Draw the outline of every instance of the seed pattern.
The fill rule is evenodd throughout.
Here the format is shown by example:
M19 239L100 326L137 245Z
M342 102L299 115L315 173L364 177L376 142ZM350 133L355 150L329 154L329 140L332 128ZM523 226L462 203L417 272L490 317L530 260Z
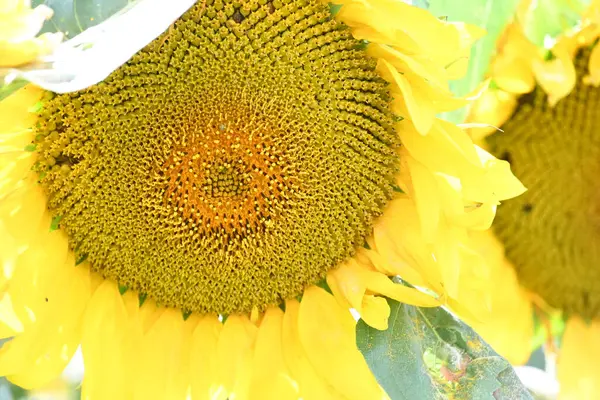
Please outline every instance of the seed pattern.
M79 257L86 257L95 271L166 305L193 312L228 314L281 303L283 299L296 296L360 247L393 193L394 178L398 168L396 135L387 84L375 71L376 61L366 55L364 44L352 38L350 31L332 17L327 7L316 1L294 0L266 0L233 1L209 0L196 4L167 31L101 83L78 93L55 96L49 94L40 113L36 139L40 180L48 198L48 206L70 238L70 244Z
M515 174L529 190L523 195L499 206L494 228L505 245L507 256L515 266L520 281L525 287L538 294L552 306L588 318L600 316L600 188L596 182L600 164L600 89L583 84L581 80L587 71L590 49L582 49L575 60L579 81L571 94L562 100L553 108L549 106L546 95L538 88L532 93L521 97L519 105L514 115L502 128L505 132L493 135L489 141L494 154L510 161Z

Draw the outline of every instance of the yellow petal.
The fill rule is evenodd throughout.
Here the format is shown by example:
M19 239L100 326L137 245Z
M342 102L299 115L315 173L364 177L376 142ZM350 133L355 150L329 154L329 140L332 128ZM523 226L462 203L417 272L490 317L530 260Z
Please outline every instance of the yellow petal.
M11 297L14 311L25 326L39 318L47 308L45 299L48 295L57 285L56 279L59 275L59 271L64 267L64 263L74 256L68 254L68 242L66 236L60 231L50 232L42 226L35 243L31 245L17 258L15 270L9 283L8 292Z
M263 400L274 399L272 400L298 399L299 395L299 388L297 383L293 378L284 361L282 347L283 311L276 307L268 308L260 325L256 340L256 345L254 354L253 367L254 374L250 388L249 399Z
M421 91L412 87L412 85L404 74L400 74L390 63L383 59L378 59L377 70L383 78L397 86L399 90L395 95L395 103L392 107L395 112L404 117L408 117L414 124L417 131L421 134L426 134L430 130L434 120L436 112L433 104L427 96ZM406 126L406 122L400 123Z
M523 94L531 92L535 86L535 78L531 69L531 65L524 59L520 57L500 57L493 63L492 74L494 81L501 90L516 94Z
M377 251L374 245L372 245L373 250L360 250L358 254L359 258L363 255L374 269L386 275L391 276L397 275L402 276L404 280L416 286L426 286L425 280L415 268L404 260L395 257L387 260L380 254ZM366 261L361 261L361 263L365 263Z
M25 146L32 142L33 138L32 128L38 116L28 111L42 96L42 90L32 85L27 85L0 102L0 200L12 191L21 179L24 179L35 161L35 155L31 152L25 151Z
M425 307L439 306L440 304L436 299L416 289L392 282L389 277L374 270L355 260L351 259L337 268L329 274L335 280L339 293L331 289L335 297L342 296L348 300L349 305L357 310L369 325L368 317L363 317L365 301L364 297L366 292L384 295L390 298L409 304ZM379 307L376 321L380 321L382 313L385 311L385 307L380 304L375 305L379 300L370 299L368 304L374 307Z
M522 183L515 177L511 170L510 165L507 161L497 159L482 148L475 146L477 154L484 166L483 173L474 173L466 175L463 179L464 190L463 192L466 199L482 203L497 203L502 200L510 199L523 193L527 190Z
M349 399L380 399L389 398L378 384L356 346L355 323L348 310L341 308L332 296L320 288L313 286L305 290L300 306L298 321L298 331L300 340L308 358L317 372L325 378L330 385Z
M496 132L498 128L504 124L512 114L517 104L517 100L515 96L502 90L496 89L488 89L472 105L469 116L467 120L474 123L488 123L491 127L471 131L471 136L476 143L489 134Z
M584 77L584 81L586 84L593 85L597 87L600 85L600 46L595 46L590 54L588 67L589 73L588 75Z
M124 367L126 363L123 356L126 331L129 327L127 323L127 313L120 293L117 284L106 279L94 293L86 310L83 322L83 334L81 343L85 372L82 388L82 399L86 400L103 399L124 399L126 394L125 390L126 384Z
M382 274L367 272L367 287L371 292L380 294L403 303L414 305L421 307L435 307L440 305L439 301L431 296L416 289L395 283Z
M472 46L476 41L485 36L487 32L483 29L477 26L460 22L450 22L449 25L456 29L458 33L458 40L455 44L455 47L447 47L447 59L448 63L446 64L447 76L449 80L459 79L467 73L469 62L470 51Z
M438 173L435 176L439 192L438 196L440 196L442 201L444 213L448 221L458 226L474 230L483 230L488 229L491 225L495 216L496 210L496 203L490 203L466 202L463 198L463 187L460 181L456 178L444 174Z
M140 312L139 316L142 324L142 329L144 333L148 332L156 322L161 315L164 311L164 307L159 307L155 301L151 299L147 299L140 308Z
M435 290L440 289L439 283L442 279L439 275L439 268L428 243L424 240L420 230L420 222L413 202L409 199L399 198L389 203L385 218L380 218L374 228L373 236L376 250L386 262L393 263L397 265L415 266L417 273L421 278L419 284L409 279L409 274L397 273L412 284L430 288ZM406 271L411 272L410 268L405 268Z
M393 66L394 68L402 73L408 70L429 81L440 87L448 87L446 72L444 68L435 64L430 62L429 58L425 57L421 55L409 54L404 53L396 48L387 45L379 44L370 44L367 48L368 55L376 59L383 59Z
M438 191L438 185L436 180L432 173L420 163L409 156L405 159L409 169L414 192L415 202L421 223L421 228L424 239L431 244L435 239L440 219L441 207L441 200Z
M0 102L0 139L6 134L21 132L27 133L30 142L33 137L31 130L37 119L37 115L28 111L35 103L39 101L43 94L43 90L33 85L28 85L15 92Z
M364 322L376 329L381 330L388 330L388 320L390 313L390 307L385 298L372 295L365 295L363 298L360 310L360 315Z
M252 363L255 338L256 340L257 330L256 326L252 324L246 316L230 315L227 319L219 336L217 347L217 355L219 378L230 397L242 398L246 398L248 391L252 373Z
M341 307L354 308L365 322L371 326L381 330L387 329L387 320L390 310L385 299L365 294L366 290L366 281L360 272L365 269L357 265L355 260L350 260L327 275L327 280L334 296L340 303ZM372 273L379 274L377 272Z
M557 57L549 61L535 61L532 66L537 82L548 95L548 102L552 107L560 100L568 95L572 91L575 86L576 80L576 71L571 56L567 50L557 44L553 49L553 54Z
M167 308L143 337L140 354L141 360L135 393L135 399L148 399L152 398L167 399L185 399L190 381L189 370L189 353L191 342L192 326L194 321L190 319L184 321L181 311L175 309Z
M524 364L529 359L531 348L531 339L533 335L533 312L531 301L519 284L514 268L504 259L504 247L494 235L492 231L475 232L470 235L469 249L476 252L479 256L479 260L474 257L462 261L466 268L472 268L461 277L462 281L458 299L448 299L449 307L468 323L499 353L515 365ZM483 283L479 290L467 290L468 285L474 287ZM482 271L480 279L473 274L474 271ZM470 285L474 280L478 282L474 285Z
M7 362L11 356L10 352L21 353L20 357L25 367L12 373L8 374L8 379L22 387L30 389L42 387L55 379L61 374L79 345L81 339L80 324L82 315L90 296L90 287L89 270L75 267L73 257L70 257L62 267L54 270L54 286L45 292L45 299L46 311L37 313L35 322L8 344L7 349L3 348L0 357L0 364Z
M466 241L466 231L450 224L442 223L440 227L439 237L434 246L436 258L440 269L444 284L445 292L452 297L458 296L458 292L461 264L461 257L460 248L462 243Z
M12 303L10 293L3 293L0 299L0 339L4 339L9 338L15 336L23 331L23 325L14 311Z
M198 323L193 334L191 352L190 358L191 362L191 389L193 399L206 400L215 400L219 399L223 400L227 398L227 394L218 377L217 349L217 345L223 326L216 316L204 316Z
M124 386L121 393L123 397L129 399L133 398L142 368L142 360L143 326L138 294L131 291L128 291L121 296L126 312L126 325L121 328L123 331L123 343L121 347L122 351L123 368L122 369Z
M41 55L47 54L53 50L56 45L62 40L62 34L58 33L53 34L49 33L44 34L39 37L34 37L40 30L45 20L52 16L52 10L45 5L41 5L32 10L29 6L29 2L23 2L24 7L12 7L9 11L0 13L0 67L6 67L17 66L29 62Z
M24 183L19 188L0 200L0 231L3 235L3 241L9 241L16 248L21 248L27 245L34 239L33 235L37 233L43 224L47 224L45 229L50 230L49 220L42 218L46 210L46 197L41 187L32 180L28 180L28 182Z
M443 120L437 120L427 135L421 135L407 123L399 122L396 128L402 142L412 157L429 169L435 172L441 172L452 176L459 177L472 173L483 167L476 150L469 136L457 126Z
M0 14L0 20L2 24L0 28L0 40L5 41L11 41L18 42L34 36L40 31L45 20L49 18L53 15L53 10L44 5L31 9L28 2L23 2L21 7L2 7L6 10Z
M282 341L282 351L285 362L294 379L298 382L300 391L300 398L308 400L333 399L342 399L343 397L331 387L315 369L308 359L306 354L300 341L298 330L298 318L300 305L296 299L286 301L286 309L283 320Z
M477 38L483 35L484 31L476 27L458 23L447 23L437 18L427 11L407 4L401 1L385 0L357 1L342 0L335 3L345 4L335 17L352 28L353 35L360 34L359 38L374 43L389 44L410 55L421 54L430 58L431 62L447 69L448 76L454 78L464 70L470 47ZM464 61L460 66L452 65Z
M355 308L360 311L360 306L366 291L366 282L362 279L360 275L356 273L355 269L349 265L356 262L353 260L349 260L332 271L328 274L327 281L333 283L330 287L334 295L337 299L343 299L347 302L342 302L343 307L346 303L351 308Z
M558 360L558 366L557 373L560 386L559 400L596 400L600 389L600 369L598 365L598 358L600 354L600 323L596 320L588 325L580 317L574 316L568 320L563 338Z
M343 0L336 3L345 5L336 13L336 18L353 28L353 35L358 38L377 43L386 43L392 45L408 45L413 52L427 49L426 44L420 42L420 34L424 29L417 30L414 24L419 23L427 25L428 27L439 26L440 22L432 15L424 10L420 10L401 2L385 0L369 1L353 1ZM358 37L356 31L361 32Z
M61 33L46 33L36 38L33 38L16 43L3 41L0 40L0 67L10 67L19 66L30 62L41 56L51 53L62 40L63 36Z

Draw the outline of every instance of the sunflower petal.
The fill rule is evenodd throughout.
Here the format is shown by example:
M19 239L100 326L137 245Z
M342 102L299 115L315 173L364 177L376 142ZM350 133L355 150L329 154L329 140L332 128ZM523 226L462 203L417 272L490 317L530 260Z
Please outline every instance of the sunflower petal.
M587 84L593 85L597 87L600 85L600 46L595 46L592 51L589 58L588 66L589 74L584 78L584 82Z
M34 239L34 235L39 232L42 223L46 223L46 229L50 231L50 221L42 218L45 214L46 210L46 199L41 187L34 182L29 180L18 189L0 200L0 213L3 217L0 223L0 231L3 235L3 241L9 241L16 248L20 248L26 246Z
M300 306L298 321L298 331L301 343L313 367L338 391L349 399L381 399L388 398L373 376L361 354L356 347L355 328L355 323L348 310L342 309L332 296L320 288L313 286L305 290Z
M557 57L549 61L542 61L538 60L534 61L532 68L538 83L548 95L549 106L553 106L572 91L576 83L576 72L575 67L572 61L571 56L567 50L559 46L560 42L553 49L553 54Z
M141 345L140 358L140 368L135 390L135 398L144 399L155 398L186 399L187 389L189 385L189 350L191 342L192 329L186 325L194 321L184 321L183 316L180 310L167 308L160 316L150 329L144 335Z
M429 243L433 243L435 239L440 220L441 208L441 197L438 192L439 188L435 178L432 172L410 156L406 158L410 173L414 191L415 202L421 223L421 229L425 240Z
M594 321L588 325L580 317L574 316L569 318L562 341L558 362L558 379L560 383L559 400L595 400L600 389L600 369L598 365L598 358L600 354L600 345L598 339L600 335L600 323Z
M35 243L29 246L16 260L14 273L10 279L8 289L13 304L13 308L16 314L25 326L39 318L47 308L45 299L52 290L56 287L59 274L69 256L67 239L63 232L58 231L50 232L42 227L43 233L40 233Z
M124 369L125 363L123 357L124 334L127 328L127 313L116 283L106 280L98 288L93 295L85 312L83 323L83 334L81 342L85 371L85 375L82 387L82 399L118 399L123 398L126 383L124 379L125 373Z
M217 368L217 346L223 326L216 316L205 316L201 318L196 327L193 334L190 359L191 365L191 386L192 398L201 400L218 399L223 400L227 398L227 394L218 377Z
M325 381L308 359L305 351L300 341L298 328L300 304L296 299L286 301L286 309L283 320L282 341L282 350L285 363L299 385L301 398L308 400L333 399L343 399L344 397Z
M282 333L284 312L280 309L275 307L271 307L267 309L261 322L257 336L253 364L253 368L254 374L250 388L249 399L273 399L282 400L289 399L294 400L299 397L299 387L292 377L284 361L282 349Z
M22 387L29 389L38 388L50 382L58 377L66 366L75 352L81 339L80 322L84 309L90 297L90 279L88 270L74 267L74 257L70 257L61 267L54 270L54 285L45 292L45 310L36 314L36 320L20 334L6 345L7 352L2 352L0 356L0 365L6 355L7 361L10 357L9 352L21 353L22 361L26 367L9 374L8 379Z
M227 319L219 336L217 347L217 357L219 376L219 381L222 383L230 397L246 398L248 392L252 374L252 363L254 346L257 333L257 328L249 320L246 316L230 315Z
M400 115L409 118L414 124L417 132L423 135L427 134L431 128L435 118L436 110L433 104L425 95L424 91L415 90L408 79L405 74L400 73L388 62L384 59L378 59L377 69L381 76L389 82L397 86L399 91L393 94L396 100L392 107L395 112ZM402 124L406 125L406 121Z
M4 135L17 132L21 133L27 137L29 143L33 138L32 128L37 120L37 115L28 111L42 96L43 90L36 86L32 85L27 85L4 99L0 103L0 142Z

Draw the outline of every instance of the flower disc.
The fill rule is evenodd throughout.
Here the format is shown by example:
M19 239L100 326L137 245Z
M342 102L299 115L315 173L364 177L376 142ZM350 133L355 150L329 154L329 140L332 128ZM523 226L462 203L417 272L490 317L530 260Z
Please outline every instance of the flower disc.
M507 256L516 268L520 281L525 287L538 294L552 306L586 317L599 317L600 313L600 190L597 183L600 164L600 89L584 84L581 80L587 69L590 49L580 51L575 60L579 81L572 92L553 107L549 106L547 97L539 87L532 93L521 97L516 112L502 128L504 132L490 136L490 144L494 155L509 160L515 173L528 189L525 194L499 207L495 227L497 233L505 244Z
M74 94L56 96L45 101L37 130L38 171L52 212L79 258L86 257L94 270L165 305L189 311L219 313L246 312L296 296L360 247L393 191L394 176L397 170L396 139L386 84L375 71L375 61L367 56L363 46L320 2L265 0L241 2L210 0L196 4L166 32L100 84Z

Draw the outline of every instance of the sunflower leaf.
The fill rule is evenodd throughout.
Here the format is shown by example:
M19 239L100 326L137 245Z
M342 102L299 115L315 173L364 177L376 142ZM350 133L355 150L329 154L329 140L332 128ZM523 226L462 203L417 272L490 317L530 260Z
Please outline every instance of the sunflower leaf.
M530 395L518 379L514 371L508 362L497 354L469 327L441 308L428 309L411 306L388 300L391 310L388 330L380 331L370 327L361 320L357 328L357 343L371 369L382 386L392 399L415 398L439 399L451 398L486 399L531 399Z
M414 4L418 6L424 3L426 7L432 14L446 19L451 22L464 22L479 26L487 31L487 35L481 39L472 47L467 75L461 79L451 82L450 87L456 95L463 96L474 90L484 77L495 49L498 38L515 13L519 0L429 0L425 2L421 1ZM440 117L455 123L463 122L468 111L465 107L458 110L441 114Z

